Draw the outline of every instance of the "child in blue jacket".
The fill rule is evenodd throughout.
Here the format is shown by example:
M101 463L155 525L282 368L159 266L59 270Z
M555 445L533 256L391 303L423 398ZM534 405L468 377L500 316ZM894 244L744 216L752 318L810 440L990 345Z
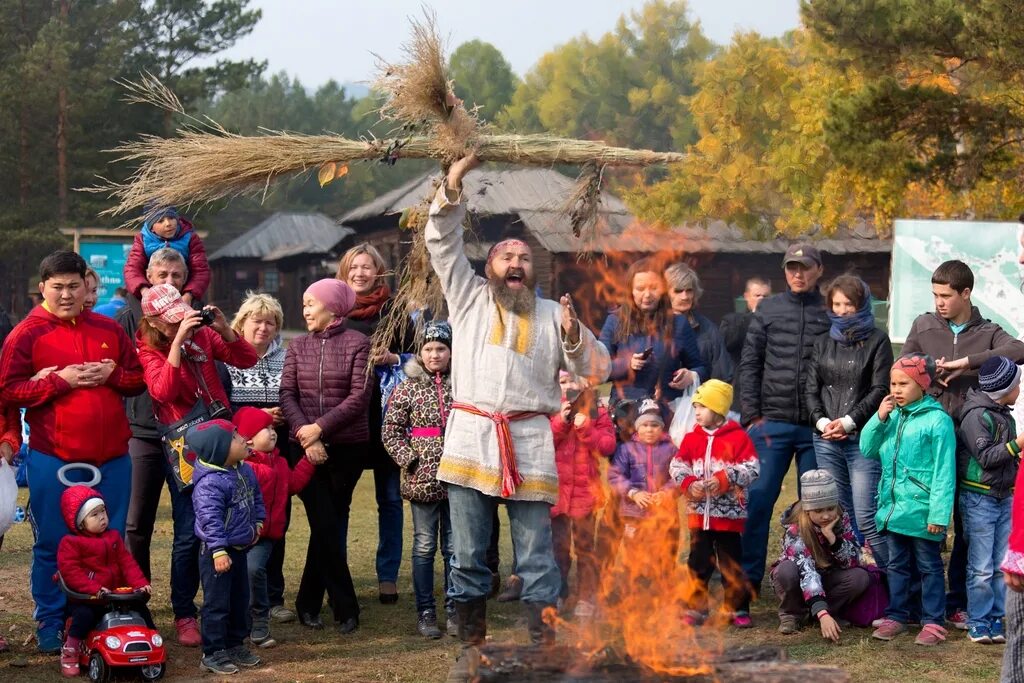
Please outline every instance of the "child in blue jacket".
M187 446L197 454L193 480L193 502L196 516L195 531L201 542L200 571L204 594L201 625L203 652L200 669L220 674L238 673L238 667L253 667L262 662L242 644L249 633L248 622L250 591L245 551L259 540L265 515L263 498L254 472L244 461L250 452L244 439L227 420L218 419L204 422L189 429L186 435Z

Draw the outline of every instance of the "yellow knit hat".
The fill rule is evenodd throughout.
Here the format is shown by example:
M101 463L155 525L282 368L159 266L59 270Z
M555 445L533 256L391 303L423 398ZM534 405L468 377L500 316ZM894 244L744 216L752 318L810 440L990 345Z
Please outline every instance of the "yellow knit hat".
M711 379L699 386L693 397L692 402L701 404L712 411L722 416L726 416L731 406L733 398L733 389L731 385L719 380Z

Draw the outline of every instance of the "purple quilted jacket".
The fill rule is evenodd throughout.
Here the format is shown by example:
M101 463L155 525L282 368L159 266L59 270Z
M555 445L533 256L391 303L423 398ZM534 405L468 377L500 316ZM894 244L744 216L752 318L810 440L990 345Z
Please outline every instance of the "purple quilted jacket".
M368 409L374 376L366 371L371 341L363 334L347 328L343 319L324 330L293 339L289 345L285 359L280 391L280 404L293 438L298 428L314 422L321 427L323 434L321 439L325 445L368 442L369 438Z

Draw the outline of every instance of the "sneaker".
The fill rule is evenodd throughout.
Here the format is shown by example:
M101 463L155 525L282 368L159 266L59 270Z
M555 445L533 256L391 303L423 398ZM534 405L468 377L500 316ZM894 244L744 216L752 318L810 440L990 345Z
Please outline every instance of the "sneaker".
M77 648L66 646L62 646L60 650L61 654L60 658L61 670L62 675L66 677L76 677L80 674L79 661L79 652Z
M594 604L585 600L581 600L576 603L573 612L574 617L578 619L591 619L594 615Z
M323 622L319 614L315 614L303 612L300 611L297 616L299 623L308 628L315 630L323 630L325 627Z
M749 613L743 612L736 612L733 616L731 622L734 627L744 629L753 627L752 619Z
M1001 620L996 620L990 624L989 630L993 643L998 644L1004 644L1006 641L1003 624Z
M271 635L267 619L254 619L250 637L252 644L260 648L270 648L276 646L276 641Z
M785 635L792 635L798 633L800 630L799 618L797 616L789 614L782 614L779 618L779 622L778 633Z
M958 609L949 616L947 617L947 621L955 628L961 630L968 630L969 627L968 622L968 616L966 610Z
M503 590L497 597L498 602L509 602L519 600L522 592L523 582L519 576L512 574L509 577Z
M38 652L46 654L57 654L61 652L63 644L63 635L60 629L55 627L40 627L36 633Z
M235 674L239 672L239 668L233 663L225 650L221 650L209 655L203 657L200 662L200 670L207 671L215 674L224 675Z
M199 647L202 643L202 639L196 618L191 617L175 619L176 639L179 644L186 647Z
M906 624L890 619L884 618L872 634L873 638L884 641L889 641L907 630Z
M344 621L338 623L336 628L341 635L347 635L357 630L359 626L359 622L358 617L352 617Z
M682 622L687 626L692 627L698 627L703 625L707 619L708 615L702 611L696 610L686 610L682 618Z
M417 626L417 630L421 636L430 639L441 639L442 633L438 627L437 623L436 612L432 609L428 609L422 611L419 615Z
M271 608L269 615L272 620L278 623L290 623L296 620L296 613L282 605L276 605Z
M946 640L947 630L943 627L936 624L926 624L915 639L915 644L925 646L935 646Z
M238 666L249 668L254 667L260 664L262 660L242 644L224 651L231 662Z
M986 625L976 625L968 627L967 636L971 642L981 644L993 644L993 639L989 627Z

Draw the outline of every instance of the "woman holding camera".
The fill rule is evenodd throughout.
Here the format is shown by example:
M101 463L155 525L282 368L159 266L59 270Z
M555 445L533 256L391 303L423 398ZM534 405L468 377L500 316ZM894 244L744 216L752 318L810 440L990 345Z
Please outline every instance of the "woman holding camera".
M136 335L139 357L144 369L146 384L153 401L155 417L160 424L169 425L182 419L191 412L199 400L203 401L211 417L230 417L228 397L219 379L215 364L216 359L234 367L247 368L254 366L259 359L255 348L232 329L220 309L214 306L207 306L201 311L193 310L172 285L162 284L149 288L142 298L143 317Z

